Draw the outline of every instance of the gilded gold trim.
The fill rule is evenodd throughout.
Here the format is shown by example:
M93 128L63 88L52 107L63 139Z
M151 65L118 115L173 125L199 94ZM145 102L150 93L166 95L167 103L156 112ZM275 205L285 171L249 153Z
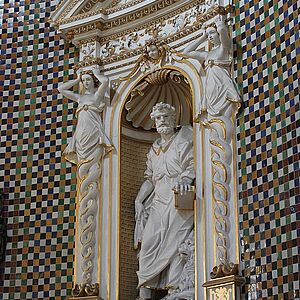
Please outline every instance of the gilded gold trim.
M101 283L101 259L102 251L101 247L102 241L102 226L103 226L102 222L103 204L103 185L102 180L103 166L102 164L102 169L101 174L99 180L99 192L100 198L98 212L99 210L98 219L98 257L97 261L98 265L98 282Z
M211 156L212 188L212 194L213 204L214 218L213 220L216 236L215 235L214 251L218 250L218 254L217 251L214 256L221 260L226 265L228 257L227 248L227 237L226 235L228 227L227 225L228 221L227 219L228 213L228 191L224 185L227 181L227 170L223 162L214 159L220 156L215 150L211 149ZM217 172L216 166L223 171L224 178L216 181L215 176ZM209 140L211 145L216 146L220 149L225 153L225 148L218 146L219 143L213 140ZM219 199L216 198L216 190L220 189L223 191L223 195L220 193ZM221 244L218 242L221 241ZM226 130L225 133L226 136Z
M232 138L233 156L233 173L234 179L233 177L234 193L233 197L234 201L235 216L236 232L236 260L240 265L240 259L239 240L239 222L238 217L239 213L238 206L238 197L237 184L238 186L237 179L237 166L238 168L237 161L237 154L236 135L236 126L234 126L233 134ZM235 114L233 114L232 119L235 120Z
M228 287L229 288L222 287L221 288L217 288L214 290L210 292L212 293L210 294L215 295L215 300L230 300L230 295L232 295L232 289Z
M216 147L220 149L224 152L225 152L225 149L218 141L214 140L209 140L210 144L211 144Z
M129 2L124 4L109 8L108 6L107 11L109 14L114 13L121 10L125 9L140 3L144 1L145 0L137 0L133 1L133 0Z
M148 10L143 7L142 10L135 12L131 15L122 16L118 19L107 22L103 21L103 20L91 23L76 27L72 29L67 29L65 35L67 38L72 39L76 35L94 29L100 29L103 31L114 28L115 27L119 27L130 22L150 15L165 7L166 6L160 7L160 3L168 2L164 0L158 3L152 4L153 6L149 6ZM156 19L150 18L152 20L150 22L122 31L115 34L109 34L106 36L100 38L101 46L108 42L117 38L122 37L126 35L155 25L163 22L202 3L204 1L197 0L177 9L170 13L166 15ZM168 44L169 43L189 34L196 31L201 28L203 23L209 20L215 16L219 14L219 10L225 8L217 6L210 11L202 15L202 19L197 21L193 24L167 37ZM59 22L56 22L60 25L71 22L69 19L64 19ZM166 5L171 5L177 2L179 0L171 0L172 3ZM127 54L127 58L129 53L126 52L125 55ZM94 12L90 12L89 14L96 13Z
M91 57L89 58L84 59L86 60L81 61L76 64L75 64L74 68L75 70L80 68L84 68L90 66L97 65L101 65L102 63L101 59L99 58L95 58Z
M108 212L109 210L108 217L108 261L107 284L107 300L110 300L110 287L111 267L111 248L111 223L112 205L111 207L112 201L112 167L113 163L112 158L113 160L112 152L110 152L109 159L109 191ZM114 113L119 102L121 95L123 95L123 92L126 88L128 84L124 84L117 96L117 97L114 102L112 108L110 122L110 136L114 135L113 134L113 125ZM120 172L120 153L118 156L118 174L119 186L120 184L120 177L121 179ZM121 131L120 122L118 126L118 128L120 128L118 135L118 141L120 141L121 135ZM118 278L119 276L119 259L118 257L117 265L118 270L117 275ZM119 283L117 279L117 295L119 292ZM120 114L119 116L119 120L117 121L121 122L120 118ZM125 100L126 98L127 100L128 94L127 93ZM119 257L119 248L118 250L118 255ZM118 223L119 221L119 215L118 217Z
M231 276L221 277L223 278L212 279L207 282L204 283L202 287L211 288L218 286L220 287L225 285L232 284L236 284L237 286L241 286L245 283L245 279L243 277L234 275L229 275Z
M99 2L103 2L106 0L89 0L81 9L80 14L87 13ZM106 10L104 9L103 8L103 12L106 13Z
M118 156L118 217L117 215L118 224L117 229L118 227L117 248L117 264L116 278L116 299L119 299L120 285L120 248L120 223L121 196L121 192L120 194L121 188L121 153L119 151ZM121 105L118 118L118 141L119 149L120 151L121 150L121 143L122 119L121 117L126 101L131 93L134 87L133 86L127 93L123 99L124 99L122 104ZM119 101L115 101L112 112L112 116L114 116L114 112ZM122 88L123 91L125 89L126 85L130 84L130 82L127 82ZM120 93L118 97L119 99L123 93L120 92ZM135 85L137 85L142 81L140 81Z
M201 219L203 220L202 225L202 235L204 239L203 244L203 249L204 259L202 260L203 268L203 274L204 282L206 282L206 218L205 209L206 205L205 190L205 178L206 177L202 176L202 202L202 217ZM202 143L201 141L202 149L202 167L201 165L203 172L201 173L204 173L205 165L205 155L203 147L204 144L205 146L205 131L199 125L201 132L201 137ZM198 285L197 276L195 279L197 283L195 286L196 298L196 300L197 300L198 292ZM206 293L204 293L204 300L207 298ZM197 255L197 248L195 248L195 250ZM197 243L195 243L195 247L196 246ZM195 157L197 157L196 154ZM197 267L196 270L197 272Z
M66 8L60 16L60 18L64 18L73 8L80 0L73 0ZM67 0L63 1L61 1L58 5L55 11L57 11L67 2L69 1Z
M223 132L224 140L226 140L226 127L224 121L220 120L222 119L212 118L214 119L209 120L209 122L208 122L210 125L216 123L218 123L222 128Z
M106 30L114 27L123 25L149 15L175 3L181 0L161 0L143 7L138 11L132 12L128 14L118 17L110 21L106 22L103 20L99 21L103 24L103 29ZM110 12L103 8L99 8L99 9L85 13L80 14L67 18L62 19L57 23L60 25L66 24L100 14L106 14L115 12L110 10Z
M211 278L213 279L220 278L232 275L236 275L237 276L239 272L239 266L238 264L230 263L226 265L224 264L220 264L219 266L215 266L210 274Z

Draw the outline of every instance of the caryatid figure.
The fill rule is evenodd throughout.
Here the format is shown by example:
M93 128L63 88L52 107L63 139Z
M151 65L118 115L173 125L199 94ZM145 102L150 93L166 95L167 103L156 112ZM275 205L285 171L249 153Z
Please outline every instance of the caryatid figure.
M205 126L209 129L209 142L211 151L212 179L212 199L214 204L216 240L217 250L217 259L219 266L231 269L231 258L229 254L230 243L229 232L229 204L234 192L232 184L233 171L235 167L232 164L233 159L232 142L235 121L234 116L241 104L241 99L235 83L231 76L232 58L232 42L227 25L220 18L215 21L215 26L211 26L206 29L199 38L185 48L183 53L192 58L199 60L205 67L205 76L203 81L204 89L203 99L199 99L200 103L200 111L197 117L201 124ZM208 51L196 50L206 39L212 44L212 49Z
M230 73L232 62L232 40L229 35L228 29L224 22L220 19L215 22L216 27L212 26L207 28L206 29L199 38L185 48L183 53L190 57L198 60L202 63L204 63L205 69L204 97L201 101L201 110L200 114L207 112L210 116L223 115L231 116L232 110L232 106L239 106L241 99ZM197 50L197 47L206 41L207 39L213 46L210 51L203 51Z
M97 226L98 209L100 198L99 182L102 168L102 163L104 155L112 149L112 145L104 130L101 117L102 112L105 106L105 94L108 88L109 79L100 73L99 67L95 67L92 71L81 72L80 68L77 72L77 79L70 81L59 86L58 90L66 97L79 103L76 111L77 121L76 129L70 142L66 148L63 154L67 160L77 165L77 184L78 188L77 203L79 207L77 219L79 233L76 242L76 263L77 267L76 276L76 284L73 294L77 296L85 294L84 290L95 289L90 293L96 295L99 291L96 283L98 271L96 267L97 263L97 238L96 231L100 230ZM78 94L68 90L78 83L80 84L80 93Z

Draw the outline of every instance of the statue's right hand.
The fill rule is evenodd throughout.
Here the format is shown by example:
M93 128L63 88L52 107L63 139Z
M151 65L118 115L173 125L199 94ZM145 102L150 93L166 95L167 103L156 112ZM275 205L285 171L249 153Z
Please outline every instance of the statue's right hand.
M144 211L144 207L142 203L138 201L136 201L135 204L135 216L136 220L137 220L141 219L142 215L142 214Z

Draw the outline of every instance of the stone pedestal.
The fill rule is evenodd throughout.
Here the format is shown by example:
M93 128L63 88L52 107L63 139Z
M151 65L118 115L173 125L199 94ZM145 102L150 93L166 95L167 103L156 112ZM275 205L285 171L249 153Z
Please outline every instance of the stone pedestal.
M203 284L207 298L207 299L212 300L240 300L241 291L241 287L244 283L245 281L243 277L239 276L231 275L233 276L227 276L220 278L213 279Z
M68 297L67 300L104 300L99 296L94 296L78 297L72 297L72 295L69 299Z

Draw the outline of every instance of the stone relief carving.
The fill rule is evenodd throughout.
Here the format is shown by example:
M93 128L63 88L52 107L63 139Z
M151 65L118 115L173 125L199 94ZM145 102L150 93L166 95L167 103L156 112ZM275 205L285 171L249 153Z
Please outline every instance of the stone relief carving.
M217 290L212 291L212 295L216 296L213 298L216 300L229 300L230 298L231 293L232 295L232 290L231 288L227 288L224 287L220 288L215 289Z
M199 12L204 13L210 10L215 6L218 6L219 5L219 1L217 0L206 0L203 4L199 5Z
M229 235L229 202L232 196L230 185L233 175L231 174L230 167L232 160L232 150L231 145L234 126L232 119L232 115L239 109L241 100L235 84L230 73L232 61L232 41L230 37L228 28L220 17L218 18L213 25L206 27L201 36L188 46L187 46L183 52L190 57L198 60L204 64L205 71L204 86L204 96L200 104L200 111L198 114L198 122L207 127L210 131L210 136L209 141L211 149L212 179L212 195L215 205L214 212L216 221L215 224L217 252L217 258L221 266L213 269L212 276L214 278L219 276L223 273L237 273L237 268L230 261L228 255ZM212 46L211 50L207 51L200 51L196 48L206 40L208 40Z
M143 53L138 59L135 65L131 71L128 75L124 77L120 77L120 80L127 80L131 78L137 74L137 72L145 73L150 71L154 71L159 69L167 63L171 64L182 57L182 54L176 51L171 48L165 43L159 39L153 38L148 41L144 47Z
M94 267L95 252L96 246L96 226L100 191L99 190L99 180L102 168L102 162L104 155L112 149L112 145L109 139L105 134L101 118L101 113L106 105L105 100L105 94L108 88L108 78L100 74L99 67L95 67L91 70L83 71L80 68L77 72L77 79L65 83L59 86L58 90L66 97L79 103L76 111L77 121L76 129L70 142L66 148L63 154L68 161L77 165L77 177L79 214L77 219L79 232L78 233L79 238L76 247L77 275L77 283L73 291L73 296L98 295L99 291L98 283L95 283L97 279L97 271ZM77 84L80 84L80 93L77 94L69 90Z
M84 44L81 46L82 60L86 60L88 59L95 58L96 56L96 42L90 42L92 43L88 43Z
M191 126L183 126L179 131L175 131L175 119L176 115L175 108L168 104L160 102L154 106L151 115L155 122L157 131L161 136L152 146L148 154L147 167L145 174L146 179L142 185L135 200L136 218L136 224L134 236L134 243L136 248L140 245L139 257L138 286L141 299L151 299L152 292L158 289L163 289L170 292L179 288L185 261L178 254L178 248L190 235L193 230L193 210L179 210L175 209L173 189L183 194L189 192L195 177L193 161L193 131Z
M169 295L162 299L169 300L193 300L195 297L195 251L194 234L193 230L188 239L184 240L186 241L179 246L178 252L185 262L183 270L180 277L180 281L179 288L171 291L170 290Z
M108 41L101 47L100 52L100 58L106 58L113 55L117 55L130 50L130 51L146 46L147 41L158 38L160 39L165 38L169 36L178 32L187 26L192 26L197 20L197 16L201 7L194 7L187 11L177 15L165 21L157 23L150 28L144 28L113 40Z
M100 51L100 58L103 59L114 55L118 55L130 50L131 51L145 46L148 40L153 38L157 38L164 39L169 37L178 33L186 28L192 28L200 23L205 21L205 16L202 15L208 13L215 7L215 13L220 9L217 5L217 1L206 1L206 2L192 7L191 9L175 15L171 17L166 20L157 22L149 28L144 26L143 28L134 31L115 38L114 37L112 41L110 37L106 43L102 44ZM202 16L201 20L199 20L199 16Z

